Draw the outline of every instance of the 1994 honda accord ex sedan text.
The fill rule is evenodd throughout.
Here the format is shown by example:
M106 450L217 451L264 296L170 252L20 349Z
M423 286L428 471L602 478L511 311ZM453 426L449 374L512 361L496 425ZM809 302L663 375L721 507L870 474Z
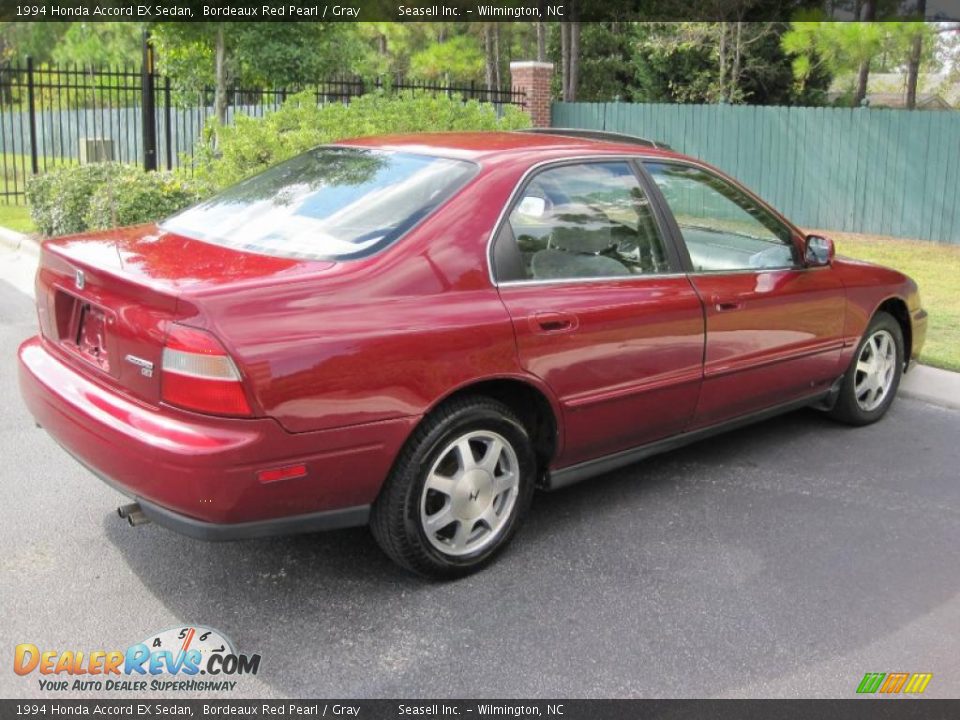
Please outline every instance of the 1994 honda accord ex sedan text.
M441 134L369 138L313 149L158 224L45 241L36 283L40 333L19 348L21 392L38 423L83 464L135 501L119 510L134 524L148 520L197 538L229 539L370 524L377 541L396 562L422 574L450 577L478 568L507 543L523 519L535 488L558 488L741 423L812 404L846 423L878 421L894 399L902 373L921 349L927 324L914 281L890 269L834 257L831 240L806 235L737 183L706 165L641 139L554 130L549 133Z

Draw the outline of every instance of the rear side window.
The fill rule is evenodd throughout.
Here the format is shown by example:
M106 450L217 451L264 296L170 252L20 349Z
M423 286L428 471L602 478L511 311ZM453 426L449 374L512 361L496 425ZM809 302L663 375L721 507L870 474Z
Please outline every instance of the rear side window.
M389 246L469 181L478 169L473 163L424 155L356 148L320 147L305 153L227 189L211 199L175 215L161 224L164 230L227 247L274 256L322 260L344 260L363 257Z
M507 225L498 241L516 248L513 253L505 253L498 247L498 254L505 261L497 266L500 280L554 280L625 277L666 272L670 270L662 239L649 200L629 163L621 161L609 161L562 165L543 170L531 179L510 212Z

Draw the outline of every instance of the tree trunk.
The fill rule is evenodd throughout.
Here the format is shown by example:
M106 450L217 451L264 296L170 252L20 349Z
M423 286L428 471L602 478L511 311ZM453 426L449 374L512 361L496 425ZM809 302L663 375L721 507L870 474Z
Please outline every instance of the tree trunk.
M720 22L715 24L719 27L718 54L718 86L719 102L722 103L726 102L727 58L727 23Z
M0 103L12 103L12 72L8 77L6 85L2 82L4 79L2 70L0 70ZM0 58L2 58L5 54L7 43L6 39L2 33L0 33Z
M561 96L564 101L569 101L570 53L570 24L564 22L560 24L561 34Z
M867 93L868 84L870 69L870 58L866 58L861 62L858 73L857 88L854 100L854 107L858 107L862 105ZM876 0L863 0L864 22L874 22L876 14Z
M488 93L494 90L495 76L493 54L493 32L492 23L486 23L484 27L485 72L485 80Z
M575 102L577 95L579 76L580 37L581 25L578 19L579 15L576 2L572 0L571 3L572 9L572 19L570 23L569 56L569 102Z
M906 94L906 109L911 110L916 109L916 103L920 63L921 59L923 42L923 32L918 32L913 39L908 65L907 93ZM925 13L926 7L926 0L918 0L917 5L917 12L922 22Z
M494 79L495 87L498 91L503 89L501 74L500 35L500 23L494 23L493 43Z
M215 98L214 102L216 118L221 125L225 124L227 120L227 87L225 31L222 23L218 26L215 41Z
M742 39L743 22L737 21L736 26L733 63L730 75L729 92L729 102L736 103L740 101L740 93L739 84L741 71Z
M866 96L869 77L870 65L870 60L866 59L861 62L858 72L857 87L853 101L853 106L857 108L861 106Z
M503 32L500 35L500 41L498 44L498 73L501 83L500 87L503 89L509 85L510 79L508 75L505 83L503 78L504 72L504 65L501 58L506 57L507 61L506 66L509 74L509 59L519 56L515 53L514 44L515 37L514 28L514 23L505 23ZM523 56L528 58L531 57L528 53Z
M537 60L540 62L546 62L546 23L542 22L537 22L536 25L537 49Z

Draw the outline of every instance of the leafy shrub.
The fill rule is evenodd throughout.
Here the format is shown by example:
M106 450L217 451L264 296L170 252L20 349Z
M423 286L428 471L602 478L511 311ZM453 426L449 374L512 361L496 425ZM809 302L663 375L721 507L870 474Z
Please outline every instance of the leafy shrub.
M200 200L207 192L201 192L198 186L170 173L162 172L145 172L136 168L128 168L128 172L122 173L111 182L105 183L98 188L91 197L85 217L88 229L97 229L132 225L162 219Z
M194 164L194 177L214 187L224 187L313 147L347 138L381 134L465 130L508 130L530 126L529 117L515 106L506 105L501 118L493 105L472 100L464 102L461 97L418 91L407 91L398 93L378 92L355 98L348 105L333 103L317 107L311 92L291 97L279 110L260 118L238 116L233 126L219 127L212 123L207 126L207 138L198 148ZM210 140L216 134L216 149Z
M116 178L125 169L122 165L111 163L74 166L65 166L29 180L26 187L26 198L29 204L31 217L38 231L47 236L77 233L87 229L86 217L91 197L98 188Z
M88 230L134 224L159 219L196 201L210 191L166 172L147 173L137 167L115 163L104 163L61 167L29 181L26 190L31 216L38 231L47 236L71 234Z

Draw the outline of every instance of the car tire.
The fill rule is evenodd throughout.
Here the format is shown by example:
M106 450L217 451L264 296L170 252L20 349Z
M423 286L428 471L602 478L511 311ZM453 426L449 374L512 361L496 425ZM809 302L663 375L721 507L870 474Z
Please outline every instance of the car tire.
M878 312L871 321L859 344L843 379L837 400L829 415L838 421L855 426L867 425L878 421L887 411L895 398L900 382L904 365L904 343L902 330L897 320L885 312Z
M528 431L507 405L490 398L477 396L451 400L426 417L406 444L372 509L370 525L375 539L388 556L404 568L429 578L447 579L463 576L480 569L505 547L516 532L531 502L537 471L536 458Z

